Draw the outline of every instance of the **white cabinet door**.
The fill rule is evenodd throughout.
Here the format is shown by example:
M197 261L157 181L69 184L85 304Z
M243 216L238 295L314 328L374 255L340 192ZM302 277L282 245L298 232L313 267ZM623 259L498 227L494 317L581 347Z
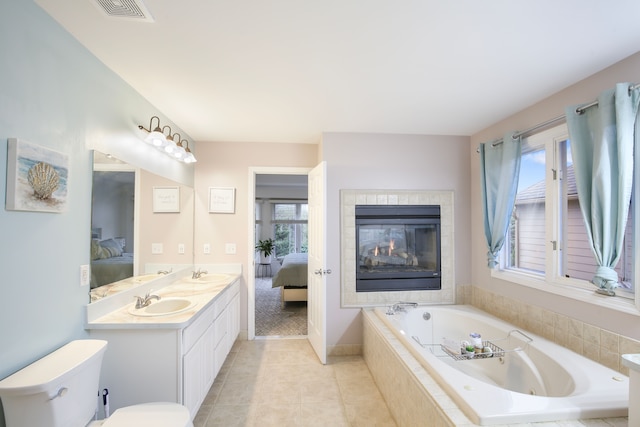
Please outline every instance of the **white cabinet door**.
M215 329L213 324L207 331L203 337L204 344L203 347L202 374L202 398L199 404L202 403L214 381L217 374L215 356L215 350L214 337Z
M184 404L189 410L192 417L194 417L207 394L215 378L216 373L215 348L215 323L213 323L187 353L183 356L183 400Z
M189 410L193 419L201 403L202 377L202 370L204 354L204 350L206 343L203 335L183 357L183 403Z
M240 297L238 292L234 297L230 305L230 330L228 334L230 340L229 347L230 351L240 332Z

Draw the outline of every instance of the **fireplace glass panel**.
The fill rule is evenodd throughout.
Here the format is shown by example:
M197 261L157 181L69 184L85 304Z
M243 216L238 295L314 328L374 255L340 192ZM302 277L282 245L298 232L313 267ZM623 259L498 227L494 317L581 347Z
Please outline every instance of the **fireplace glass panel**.
M437 230L435 225L421 226L400 226L366 225L359 228L360 242L360 268L363 273L380 272L388 273L414 271L433 271L437 269L437 251L435 250Z
M356 225L357 253L356 292L412 290L428 290L441 288L440 269L440 225L439 206L397 206L393 207L383 206L363 206L356 210Z

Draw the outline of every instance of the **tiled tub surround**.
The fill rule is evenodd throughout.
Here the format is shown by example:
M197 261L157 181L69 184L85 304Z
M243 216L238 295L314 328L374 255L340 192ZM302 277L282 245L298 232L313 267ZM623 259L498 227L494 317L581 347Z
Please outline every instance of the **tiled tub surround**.
M483 425L496 425L519 422L550 421L584 418L627 416L629 383L627 377L527 331L522 333L509 324L468 305L424 306L387 316L387 308L376 308L375 312L447 392L473 422ZM453 351L460 352L458 343L469 336L469 332L480 332L487 346L493 346L494 357L476 354L470 360L467 355L458 355L456 360L440 348L444 336L452 341ZM501 355L498 346L505 351ZM422 346L411 337L416 337Z
M420 426L427 425L437 427L447 426L454 427L475 426L437 382L420 364L394 334L371 309L362 309L364 338L363 356L376 383L398 425L407 426ZM627 417L615 418L580 420L568 420L557 422L515 424L511 426L578 427L590 426L609 427L628 427Z
M588 358L628 376L630 371L622 365L621 354L633 354L640 353L640 342L636 340L617 334L587 323L517 300L498 295L474 286L468 286L469 292L465 292L466 302L515 326L541 336ZM471 296L466 295L471 292Z
M453 304L456 295L454 273L454 220L453 191L383 190L341 190L341 304L345 307L354 307L377 306L393 303L399 301L413 301L423 303ZM384 292L356 292L356 273L357 263L355 205L440 205L441 217L441 261L442 281L440 290Z
M411 354L408 350L384 324L377 316L372 309L362 309L363 323L363 357L379 389L383 396L392 415L399 426L422 426L427 425L435 427L473 426L471 422L446 393Z

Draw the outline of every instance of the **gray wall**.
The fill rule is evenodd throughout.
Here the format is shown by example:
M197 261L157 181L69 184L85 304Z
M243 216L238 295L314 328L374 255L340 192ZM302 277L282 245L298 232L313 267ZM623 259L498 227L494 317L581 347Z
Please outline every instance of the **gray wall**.
M340 236L340 189L445 190L454 191L455 273L456 284L469 284L471 279L468 268L471 256L468 241L470 230L470 191L471 179L469 171L470 154L468 148L470 138L460 136L406 135L351 133L324 133L322 141L322 160L327 162L327 267L333 271L327 277L327 342L328 346L362 344L362 327L358 309L340 309L340 279L341 275Z

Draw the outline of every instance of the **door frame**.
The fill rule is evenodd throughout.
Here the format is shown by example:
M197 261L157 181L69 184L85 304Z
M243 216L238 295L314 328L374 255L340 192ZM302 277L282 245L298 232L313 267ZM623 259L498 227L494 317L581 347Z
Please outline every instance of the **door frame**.
M254 249L256 244L255 237L255 211L256 175L260 174L283 175L307 175L314 168L306 167L249 167L248 174L248 231L248 248L249 250L247 262L248 269L247 274L247 340L255 340L255 253Z

